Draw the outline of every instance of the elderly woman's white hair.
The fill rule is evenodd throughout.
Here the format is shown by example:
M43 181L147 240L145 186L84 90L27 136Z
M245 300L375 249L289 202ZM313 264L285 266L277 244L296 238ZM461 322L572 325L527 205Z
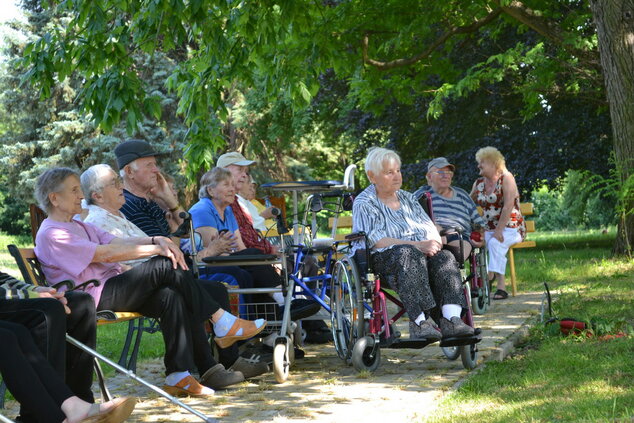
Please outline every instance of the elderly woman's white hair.
M374 175L378 175L382 170L385 163L391 161L396 161L400 167L401 163L401 158L395 151L380 147L372 147L369 152L366 158L365 165L365 170L367 175L371 171Z
M476 153L475 157L477 162L484 160L491 162L495 167L498 171L507 172L507 169L505 163L505 159L501 152L496 148L491 146L487 146L479 149Z
M63 186L64 181L70 176L79 176L75 170L68 168L61 167L47 170L37 178L34 194L38 203L39 203L40 207L48 213L50 213L53 207L49 197L49 194L56 192L60 192L64 187Z
M90 167L82 173L80 178L81 188L87 204L94 204L94 200L91 195L94 193L101 192L105 186L103 182L104 178L112 173L116 173L108 164L98 164Z
M200 182L199 195L199 199L207 198L211 198L211 197L207 189L208 187L214 188L221 182L232 178L232 175L230 171L224 168L216 167L207 172L203 175Z

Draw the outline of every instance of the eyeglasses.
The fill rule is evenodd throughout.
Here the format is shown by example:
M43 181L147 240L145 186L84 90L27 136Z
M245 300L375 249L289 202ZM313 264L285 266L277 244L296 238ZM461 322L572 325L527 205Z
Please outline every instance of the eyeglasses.
M105 185L107 187L112 187L119 188L123 186L123 180L119 177L114 178L112 181Z
M441 176L447 175L448 176L454 175L453 174L454 172L450 170L445 171L441 170L433 172Z

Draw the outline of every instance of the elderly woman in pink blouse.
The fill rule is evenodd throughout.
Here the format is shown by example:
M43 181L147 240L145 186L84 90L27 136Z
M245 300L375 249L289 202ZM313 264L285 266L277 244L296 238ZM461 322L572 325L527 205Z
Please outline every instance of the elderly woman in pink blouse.
M221 347L227 347L239 340L251 337L264 329L265 321L248 321L237 318L222 308L193 278L178 247L165 237L140 237L120 238L73 217L81 211L82 192L77 172L67 168L55 168L46 171L37 179L35 197L48 215L37 232L35 253L49 282L54 283L64 280L72 280L78 284L94 279L100 282L86 289L94 298L97 310L134 311L159 320L165 343L166 391L176 395L210 396L219 379L225 386L242 381L245 377L239 372L231 373L215 361L211 353L204 329L204 322L211 318L217 336L216 341ZM156 256L126 272L119 264L120 261L146 258ZM113 178L105 188L117 188L118 180ZM201 376L200 383L190 373L197 369Z

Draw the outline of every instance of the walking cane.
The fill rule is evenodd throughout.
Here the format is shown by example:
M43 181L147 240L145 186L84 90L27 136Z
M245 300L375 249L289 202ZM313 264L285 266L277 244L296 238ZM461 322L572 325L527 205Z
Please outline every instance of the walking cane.
M111 366L121 373L125 374L134 380L151 389L160 395L164 397L174 404L184 409L200 418L207 423L218 423L218 420L212 417L207 416L183 403L163 390L139 377L132 371L125 368L116 363L68 335L66 335L67 342L87 352L93 356L103 361ZM1 421L11 422L9 419Z
M0 422L5 423L16 423L12 420L11 420L3 415L1 413L0 415Z

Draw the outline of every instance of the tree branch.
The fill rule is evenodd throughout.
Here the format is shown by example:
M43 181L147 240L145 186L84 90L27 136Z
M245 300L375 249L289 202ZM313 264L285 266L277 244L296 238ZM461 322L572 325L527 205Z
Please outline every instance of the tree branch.
M499 16L502 12L502 8L497 8L489 13L487 16L468 25L453 28L439 37L426 49L413 57L397 59L385 62L373 59L368 56L369 38L371 31L366 31L362 40L362 48L363 62L372 66L380 70L389 70L395 68L407 66L411 65L429 56L439 47L445 43L448 39L457 34L469 33L477 31L481 27L489 23Z
M564 39L563 32L559 26L535 13L533 10L527 7L521 2L516 0L505 6L501 6L501 9L508 15L532 29L539 34L559 45L563 44ZM499 5L499 0L497 1Z
M579 49L565 42L565 32L554 22L544 18L533 11L518 0L514 0L509 5L501 6L502 10L511 17L530 28L545 38L564 49L578 58L592 69L600 70L598 51L589 51ZM496 0L498 4L500 0Z

